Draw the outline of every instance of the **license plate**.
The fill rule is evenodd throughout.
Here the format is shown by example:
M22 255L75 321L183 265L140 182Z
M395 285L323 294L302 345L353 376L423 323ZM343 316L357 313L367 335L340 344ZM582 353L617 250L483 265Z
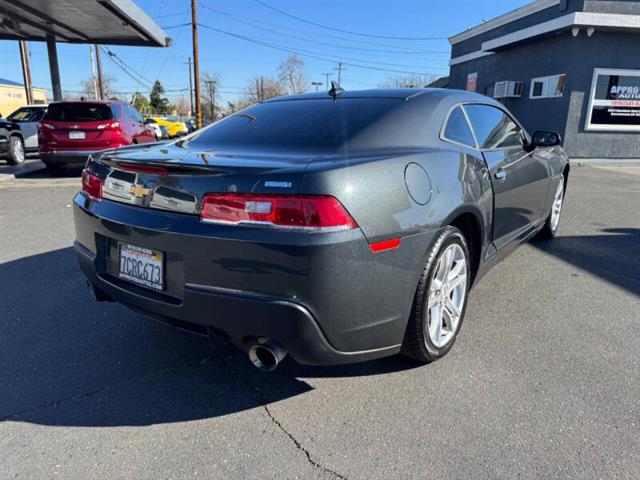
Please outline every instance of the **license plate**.
M84 131L70 131L69 134L69 139L85 139L86 137L86 135Z
M128 281L156 290L163 290L164 271L163 252L153 250L128 244L120 244L119 253L119 277Z

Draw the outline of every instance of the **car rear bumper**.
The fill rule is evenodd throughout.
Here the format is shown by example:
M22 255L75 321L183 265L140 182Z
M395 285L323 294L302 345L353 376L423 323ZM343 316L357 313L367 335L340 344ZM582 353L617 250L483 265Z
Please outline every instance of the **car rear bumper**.
M421 251L426 254L432 234L404 237L402 248L377 254L371 253L366 239L360 230L321 234L278 232L258 227L230 227L203 223L195 216L143 208L105 200L95 201L80 193L74 198L74 216L76 227L76 250L81 269L91 284L114 300L162 321L192 330L228 337L237 347L247 351L258 337L269 337L280 343L296 361L304 364L325 365L355 362L391 355L399 351L423 259ZM118 245L122 242L165 252L165 291L153 291L118 278Z
M337 350L331 346L312 314L303 306L291 301L273 296L247 292L231 292L205 285L185 284L182 301L178 304L171 304L159 298L150 297L149 292L119 279L112 275L98 272L96 265L100 260L76 241L75 248L81 269L91 284L113 299L135 310L161 322L197 333L213 335L229 340L240 349L247 351L259 336L276 339L294 359L300 363L314 365L341 364L377 358L399 352L399 345L363 351L346 352Z
M95 153L95 151L75 150L57 150L59 151L47 152L40 152L40 158L43 163L48 164L67 164L84 165L91 154Z

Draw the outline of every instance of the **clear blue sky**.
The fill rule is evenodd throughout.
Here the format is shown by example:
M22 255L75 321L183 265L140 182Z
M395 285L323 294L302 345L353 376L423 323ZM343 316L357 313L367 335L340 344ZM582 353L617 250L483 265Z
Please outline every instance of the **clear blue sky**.
M230 33L277 46L279 50L204 28L200 29L201 72L219 73L222 86L222 101L231 100L241 93L248 80L255 75L274 76L278 65L287 55L286 50L296 51L304 61L309 80L323 81L322 72L332 72L338 61L382 69L447 75L450 48L446 37L525 4L523 0L260 0L264 3L290 14L320 24L343 30L390 37L445 37L437 40L394 40L352 35L310 25L272 10L252 0L199 0L199 23ZM124 61L149 80L160 79L172 100L188 87L187 57L191 56L191 31L189 26L174 27L190 21L190 0L135 0L137 4L164 28L173 39L171 48L108 47ZM80 90L80 81L90 76L89 46L58 44L63 90ZM347 65L342 75L342 86L348 89L360 89L374 87L387 76L399 74ZM22 82L17 41L0 41L0 77ZM45 44L31 41L30 46L33 82L35 86L51 88ZM116 90L120 92L142 91L148 94L148 89L130 78L108 59L103 58L104 70L117 79Z

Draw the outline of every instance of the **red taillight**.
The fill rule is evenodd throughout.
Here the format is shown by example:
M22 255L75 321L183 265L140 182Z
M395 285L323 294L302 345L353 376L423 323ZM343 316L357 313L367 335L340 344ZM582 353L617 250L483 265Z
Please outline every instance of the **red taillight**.
M202 207L201 216L202 221L230 224L260 224L282 228L301 229L312 231L328 231L345 230L357 228L357 224L336 198L329 196L305 196L257 194L221 194L205 194Z
M82 174L82 190L88 194L91 197L95 199L102 199L102 192L103 184L101 179L97 176L91 173L85 169Z
M105 129L110 130L115 130L120 128L120 124L116 121L117 122L111 122L97 125L97 129L101 130Z
M47 123L42 123L42 122L37 125L38 130L47 130L45 129L54 130L55 128L55 126Z
M138 173L144 173L153 174L161 176L168 176L168 169L164 167L154 166L135 164L131 164L120 162L118 162L117 165L119 169L131 172Z

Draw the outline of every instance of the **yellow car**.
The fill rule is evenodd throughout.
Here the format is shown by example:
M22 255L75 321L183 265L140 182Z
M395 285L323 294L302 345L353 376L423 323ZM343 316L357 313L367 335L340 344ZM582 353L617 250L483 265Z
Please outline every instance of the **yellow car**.
M151 117L157 124L165 126L167 129L169 137L175 137L181 135L187 134L188 130L186 124L183 122L178 121L174 118L170 117Z

